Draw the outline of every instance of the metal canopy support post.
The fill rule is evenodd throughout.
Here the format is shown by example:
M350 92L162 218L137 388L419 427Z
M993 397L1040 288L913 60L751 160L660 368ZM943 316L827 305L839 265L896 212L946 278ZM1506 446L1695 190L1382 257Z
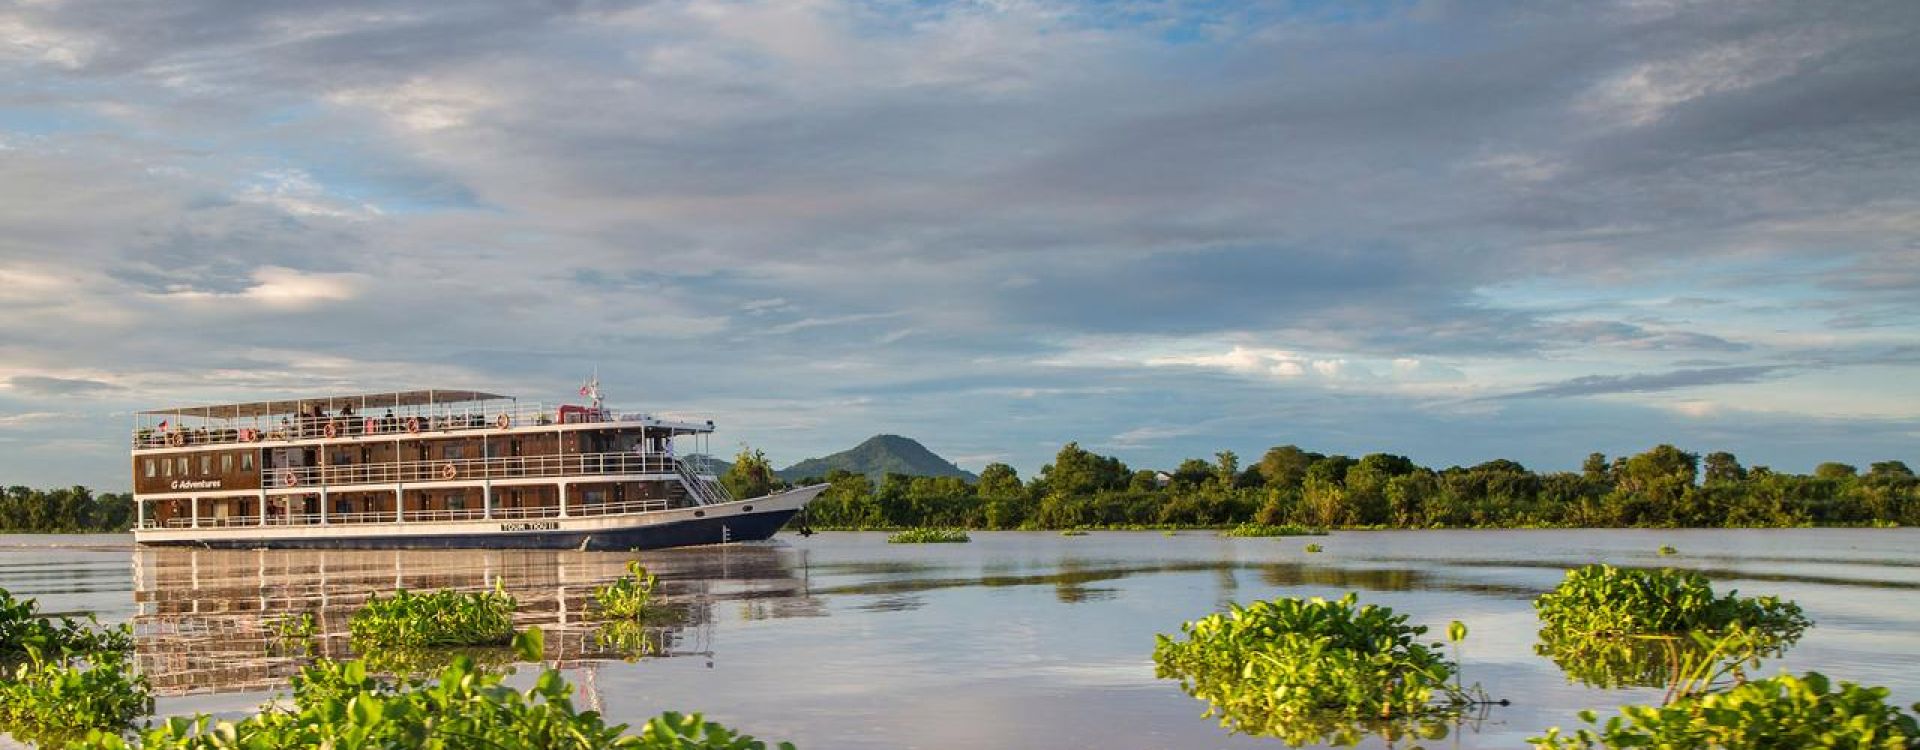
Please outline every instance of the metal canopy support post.
M199 518L198 497L189 498L190 506L190 519L192 528L199 528Z
M483 512L483 519L492 520L493 498L491 480L490 478L483 481L482 488Z
M565 482L558 482L559 512L559 517L564 518L568 517L568 495L569 483Z

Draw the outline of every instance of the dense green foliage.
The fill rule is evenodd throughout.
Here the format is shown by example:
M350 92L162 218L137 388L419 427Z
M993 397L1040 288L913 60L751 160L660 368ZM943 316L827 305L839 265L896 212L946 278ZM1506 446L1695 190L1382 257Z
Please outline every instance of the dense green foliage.
M48 490L37 490L21 486L13 486L0 493L0 532L58 533L107 532L125 531L131 526L135 513L131 495L108 493L97 495L87 488L79 486Z
M170 719L141 733L136 745L151 750L179 749L331 747L440 748L450 750L514 748L680 750L765 750L766 744L695 716L667 713L646 723L637 735L627 734L625 725L609 725L594 711L577 711L570 700L573 689L557 671L545 670L528 690L520 691L502 684L504 673L477 666L462 656L431 680L409 679L388 685L370 676L364 663L321 660L295 677L293 706L271 708L238 722L216 721L206 716ZM96 732L81 747L122 750L133 745L114 733ZM537 659L541 650L539 630L530 630L515 641L522 659Z
M594 588L591 595L601 615L609 618L638 619L646 615L658 579L636 561L630 561L627 566L628 575L606 585Z
M1179 679L1185 691L1210 703L1210 712L1235 731L1275 736L1295 745L1328 740L1347 741L1366 733L1429 735L1470 699L1465 692L1450 683L1459 668L1440 651L1441 644L1419 642L1427 628L1409 625L1389 608L1359 604L1351 593L1337 601L1290 598L1256 602L1181 625L1185 640L1158 635L1154 655L1158 676Z
M1795 638L1811 624L1797 604L1772 597L1739 597L1737 590L1717 597L1708 579L1696 573L1669 569L1657 570L1625 569L1601 564L1568 571L1561 586L1536 598L1534 604L1543 626L1542 636L1607 636L1686 633L1693 631L1720 632L1736 627Z
M1509 460L1435 470L1391 454L1371 454L1358 459L1310 452L1291 446L1276 447L1245 468L1233 452L1218 453L1213 460L1189 459L1170 472L1132 469L1119 460L1068 443L1038 475L1024 482L1009 465L991 463L972 484L955 477L888 475L877 482L866 475L839 471L798 481L832 485L807 511L810 524L827 528L902 528L922 526L999 529L1147 526L1229 526L1249 521L1314 527L1762 527L1883 524L1920 525L1920 480L1899 461L1880 462L1864 473L1827 468L1807 476L1744 467L1729 453L1708 454L1703 473L1700 455L1666 445L1614 461L1593 453L1580 472L1537 473Z
M1327 531L1290 524L1274 525L1247 521L1221 533L1222 536L1233 537L1268 537L1291 536L1312 536L1325 535Z
M924 528L912 528L890 535L887 540L890 543L962 543L969 542L970 538L965 531L956 529Z
M1920 727L1912 716L1887 703L1888 690L1841 682L1837 690L1818 672L1796 677L1789 675L1747 682L1726 691L1695 696L1663 706L1628 706L1604 724L1562 736L1558 727L1531 741L1542 750L1591 750L1597 748L1659 748L1666 750L1797 750L1807 748L1906 750L1920 745ZM1580 715L1588 724L1597 724L1597 716L1591 710Z
M106 651L126 651L132 648L131 634L124 628L102 628L90 617L83 621L63 617L56 621L39 614L37 601L30 599L15 599L8 590L0 587L0 659L20 656L36 651L50 657Z
M375 594L349 619L349 630L354 644L362 650L379 647L418 648L504 644L513 639L512 619L517 603L513 597L501 591L463 593L445 589L421 595L401 589L385 599Z
M25 659L0 681L0 729L21 740L45 746L57 746L86 735L90 730L121 731L152 710L152 699L146 678L133 675L126 650L102 650L90 653L42 652L37 648L30 648Z

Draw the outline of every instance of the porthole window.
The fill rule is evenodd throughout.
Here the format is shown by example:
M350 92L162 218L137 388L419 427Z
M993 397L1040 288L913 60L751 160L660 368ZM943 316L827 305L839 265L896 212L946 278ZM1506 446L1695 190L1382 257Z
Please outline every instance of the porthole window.
M742 512L751 512L754 506L748 505L742 507Z
M693 515L696 517L704 517L706 513L702 510L696 510Z

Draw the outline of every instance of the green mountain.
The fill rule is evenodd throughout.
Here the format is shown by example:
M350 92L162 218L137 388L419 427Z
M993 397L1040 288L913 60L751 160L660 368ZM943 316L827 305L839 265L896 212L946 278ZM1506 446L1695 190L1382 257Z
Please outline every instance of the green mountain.
M913 439L896 435L877 435L848 450L822 457L804 460L776 473L781 478L790 482L809 477L824 477L835 469L866 474L872 481L880 482L888 472L919 476L953 476L975 481L977 476L940 457Z

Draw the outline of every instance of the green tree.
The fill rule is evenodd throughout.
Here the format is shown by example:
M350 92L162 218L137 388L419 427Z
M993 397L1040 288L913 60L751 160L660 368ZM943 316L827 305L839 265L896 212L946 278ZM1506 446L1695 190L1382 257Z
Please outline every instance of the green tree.
M1704 480L1706 484L1733 483L1746 480L1747 473L1733 454L1723 451L1717 451L1704 456Z
M721 479L723 485L736 498L755 498L770 493L777 485L778 481L771 466L766 459L763 452L743 446L736 456L733 465Z
M1305 451L1292 444L1269 449L1254 467L1264 479L1267 487L1291 489L1298 489L1304 481L1308 467L1323 457L1319 454Z
M1846 479L1856 477L1858 473L1856 466L1839 462L1827 462L1817 465L1814 474L1817 478L1826 479Z

